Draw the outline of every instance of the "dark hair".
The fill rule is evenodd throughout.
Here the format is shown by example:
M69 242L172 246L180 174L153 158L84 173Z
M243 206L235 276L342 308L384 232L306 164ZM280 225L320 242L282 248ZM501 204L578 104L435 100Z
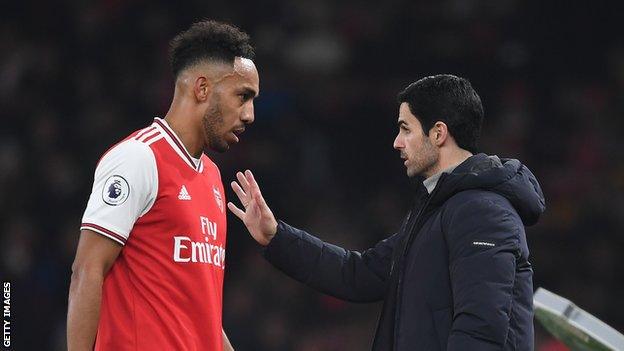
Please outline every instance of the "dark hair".
M412 114L418 118L426 135L436 122L440 121L446 124L450 133L460 148L476 153L484 115L483 107L480 98L467 79L448 74L441 74L423 78L411 84L397 95L399 103L406 102Z
M211 20L205 20L193 24L190 28L176 36L170 43L170 48L169 52L171 67L173 73L175 77L183 70L203 60L213 60L233 63L235 57L239 56L244 58L253 59L254 54L254 50L250 43L250 37L238 28L232 25Z

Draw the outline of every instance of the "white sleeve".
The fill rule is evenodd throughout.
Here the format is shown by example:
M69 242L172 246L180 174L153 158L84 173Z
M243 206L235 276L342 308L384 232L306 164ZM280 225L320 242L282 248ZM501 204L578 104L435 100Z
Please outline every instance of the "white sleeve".
M81 229L89 229L124 245L137 219L149 211L156 198L158 187L158 177L155 158L151 149L148 145L130 138L115 146L103 156L96 168L92 191L82 219Z

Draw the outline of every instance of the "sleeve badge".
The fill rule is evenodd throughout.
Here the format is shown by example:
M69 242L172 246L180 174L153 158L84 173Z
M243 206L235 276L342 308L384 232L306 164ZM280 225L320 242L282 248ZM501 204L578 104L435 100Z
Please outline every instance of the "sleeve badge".
M127 181L122 177L118 175L113 175L107 179L103 187L102 192L102 198L105 203L112 206L117 206L123 204L127 199L129 195L130 191L129 185Z

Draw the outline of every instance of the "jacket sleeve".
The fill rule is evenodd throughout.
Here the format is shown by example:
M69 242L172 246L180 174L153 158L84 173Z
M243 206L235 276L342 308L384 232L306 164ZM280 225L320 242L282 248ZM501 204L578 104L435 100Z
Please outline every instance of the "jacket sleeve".
M522 223L516 212L488 199L475 199L460 204L446 213L445 226L444 230L449 250L449 267L454 305L454 315L447 345L447 351L470 350L501 350L506 341L510 323L510 313L516 266L516 258L520 253L518 235Z
M348 250L325 242L301 230L290 226L282 221L278 221L277 233L265 249L264 256L271 264L292 278L309 286L321 292L346 300L356 302L369 302L382 300L386 290L386 286L390 273L393 249L398 240L399 235L395 234L362 253Z

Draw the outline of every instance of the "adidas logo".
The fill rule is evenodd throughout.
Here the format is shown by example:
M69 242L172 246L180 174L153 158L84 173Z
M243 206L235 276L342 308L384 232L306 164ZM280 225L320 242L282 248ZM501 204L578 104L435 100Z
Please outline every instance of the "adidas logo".
M182 185L182 187L179 193L178 198L180 200L191 200L191 197L186 188L185 185Z

